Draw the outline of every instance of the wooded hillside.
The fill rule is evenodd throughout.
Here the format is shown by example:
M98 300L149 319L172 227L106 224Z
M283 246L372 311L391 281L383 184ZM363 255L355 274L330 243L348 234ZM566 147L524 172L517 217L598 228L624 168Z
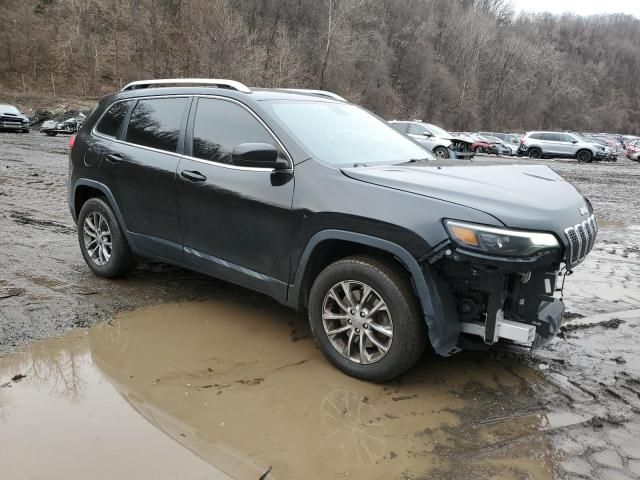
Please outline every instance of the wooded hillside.
M131 80L155 77L229 77L253 86L325 88L336 92L388 118L420 118L453 130L518 130L548 128L634 133L640 129L640 20L623 15L589 17L540 15L514 15L507 0L0 0L0 91L53 93L97 96L114 90Z

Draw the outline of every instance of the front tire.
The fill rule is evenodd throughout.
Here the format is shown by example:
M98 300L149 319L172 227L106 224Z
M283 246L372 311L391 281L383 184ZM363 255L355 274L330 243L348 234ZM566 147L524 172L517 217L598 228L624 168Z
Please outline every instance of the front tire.
M592 153L588 150L581 150L577 152L576 157L579 163L589 163L592 161L593 157Z
M320 349L332 364L350 376L373 382L385 382L402 374L417 362L424 350L426 342L426 328L418 308L411 284L405 273L393 263L366 256L355 256L337 261L328 266L318 275L311 289L309 300L309 317L311 330Z
M124 275L132 269L134 262L132 253L121 228L111 207L102 198L90 198L82 207L78 219L78 237L81 250L86 263L96 275L107 278L114 278Z
M447 148L443 147L438 147L434 148L433 153L436 157L442 159L446 159L450 158L449 152Z

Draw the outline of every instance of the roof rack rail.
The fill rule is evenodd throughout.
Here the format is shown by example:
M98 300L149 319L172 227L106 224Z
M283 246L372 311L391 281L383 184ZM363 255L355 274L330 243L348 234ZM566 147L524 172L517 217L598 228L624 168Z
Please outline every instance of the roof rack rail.
M322 90L308 89L286 88L277 88L276 90L286 91L298 93L318 95L319 96L323 96L337 100L347 102L347 100L339 95L329 91Z
M122 88L122 91L141 89L157 86L159 87L173 85L205 85L216 86L222 88L226 88L239 91L245 93L251 93L251 90L245 85L239 82L233 80L221 79L186 78L175 78L173 79L156 79L135 81L128 84Z

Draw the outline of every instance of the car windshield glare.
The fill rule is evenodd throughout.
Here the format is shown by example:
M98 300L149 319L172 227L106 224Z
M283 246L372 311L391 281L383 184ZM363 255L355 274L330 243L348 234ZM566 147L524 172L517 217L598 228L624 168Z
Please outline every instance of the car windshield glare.
M389 124L357 106L342 103L309 101L271 101L266 105L289 133L300 142L312 157L324 163L342 166L404 163L413 160L433 160L434 158L429 152L393 128Z
M434 132L436 136L443 137L450 137L451 135L450 133L443 129L435 125L431 124L427 124L428 128Z

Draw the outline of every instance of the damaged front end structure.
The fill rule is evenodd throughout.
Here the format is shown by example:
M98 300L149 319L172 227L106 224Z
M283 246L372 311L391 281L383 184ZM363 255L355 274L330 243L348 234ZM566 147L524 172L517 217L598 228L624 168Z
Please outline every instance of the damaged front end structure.
M479 345L473 339L479 337L485 345L492 345L501 339L530 346L533 350L545 346L559 331L564 317L564 305L561 297L563 288L557 289L558 276L569 274L571 268L584 259L593 246L598 228L593 215L586 222L589 228L580 231L579 259L572 244L574 227L567 229L567 238L561 241L552 233L505 229L448 220L443 223L451 239L429 261L449 287L457 312L461 331L460 347L467 348Z

